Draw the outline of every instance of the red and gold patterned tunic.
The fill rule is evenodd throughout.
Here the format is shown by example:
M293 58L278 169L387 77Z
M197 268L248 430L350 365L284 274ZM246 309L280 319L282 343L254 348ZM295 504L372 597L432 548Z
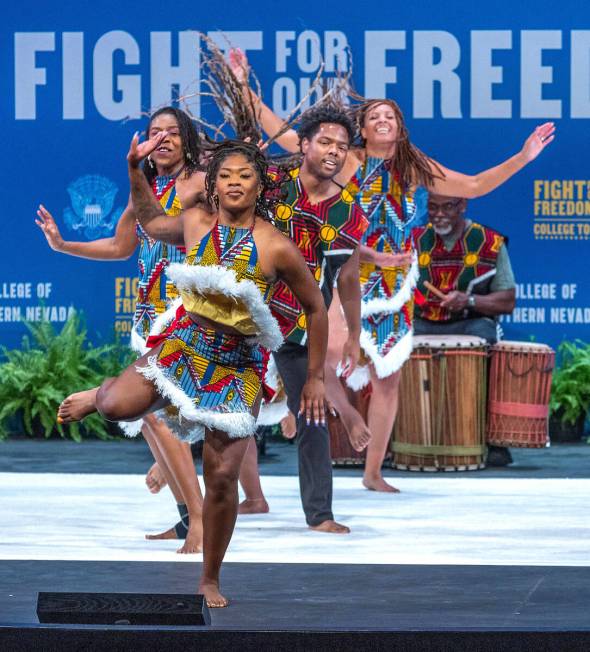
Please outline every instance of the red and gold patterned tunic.
M314 204L309 199L299 177L299 169L294 169L282 186L283 196L275 211L275 225L297 245L314 277L318 283L327 307L331 304L334 284L340 269L357 247L367 227L367 220L355 202L355 198L346 187L330 198ZM300 304L286 285L280 282L276 285L271 307L286 340L294 343L305 344L307 339L305 315Z
M440 299L424 286L424 282L428 281L445 294L453 290L478 294L486 294L495 271L498 254L504 242L504 237L496 231L477 223L471 223L457 240L451 250L446 249L442 238L434 230L431 224L414 229L413 234L418 255L419 271L420 275L418 286L425 299L424 305L417 306L416 311L417 316L423 319L440 322L457 318L448 309L440 307Z

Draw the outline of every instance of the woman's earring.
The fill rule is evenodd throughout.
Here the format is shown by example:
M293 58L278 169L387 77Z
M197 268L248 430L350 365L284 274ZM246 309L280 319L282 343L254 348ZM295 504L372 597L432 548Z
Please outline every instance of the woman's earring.
M151 155L148 155L147 159L149 164L151 168L155 168L155 165L152 159L151 160Z
M189 150L185 152L185 157L187 161L192 161L193 159L192 155Z

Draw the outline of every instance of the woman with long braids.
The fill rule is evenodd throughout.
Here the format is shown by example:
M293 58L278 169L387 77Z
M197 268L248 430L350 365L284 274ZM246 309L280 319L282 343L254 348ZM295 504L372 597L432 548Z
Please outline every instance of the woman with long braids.
M139 286L131 340L138 353L145 353L145 342L157 317L166 310L170 301L178 295L166 275L166 268L172 262L182 262L186 250L152 239L140 226L130 201L118 223L113 237L87 242L64 241L52 216L43 205L39 207L37 223L42 230L50 247L60 253L96 260L120 260L129 258L139 246ZM143 169L146 180L165 212L172 217L178 215L182 208L188 208L204 200L204 176L199 161L201 156L200 137L192 121L186 113L174 107L165 107L153 113L147 126L147 132L152 138L165 130L167 135L145 163ZM178 553L200 553L202 545L202 527L201 523L202 497L189 445L178 441L163 421L154 415L147 415L140 427L156 461L145 480L151 492L157 492L164 482L168 484L174 496L181 519L175 526L160 534L146 535L148 539L185 539ZM78 421L96 410L95 400L98 387L70 395L60 404L57 418L63 423ZM161 473L164 479L157 480Z
M297 247L268 221L273 184L267 173L266 159L254 145L238 141L224 141L213 151L207 170L206 187L209 200L217 207L213 214L198 206L181 212L178 217L168 217L155 198L139 168L141 160L158 148L167 135L163 131L141 144L135 135L127 158L135 214L147 234L152 238L187 248L185 263L170 264L167 274L182 294L175 311L170 311L171 320L160 335L148 338L149 352L115 378L102 384L96 399L99 412L109 420L132 421L152 411L165 408L171 420L176 417L175 433L181 438L203 438L203 472L206 490L203 508L204 541L202 574L198 589L211 607L224 607L229 603L219 590L220 567L234 529L238 505L237 481L242 461L252 436L264 388L263 381L269 354L283 343L279 326L268 308L275 282L282 280L289 286L305 310L309 333L309 366L299 408L309 421L324 422L323 366L327 339L327 314L320 291Z
M417 263L412 254L411 230L415 225L416 205L414 199L415 188L420 185L440 195L469 198L479 197L491 192L536 158L554 138L555 125L549 122L537 127L528 138L518 153L496 166L474 175L466 175L446 168L429 157L412 144L400 108L394 101L386 99L371 99L354 108L361 141L360 146L351 149L338 179L343 184L351 182L358 201L370 222L361 249L362 318L361 347L369 363L368 375L352 374L348 381L358 389L370 380L372 387L368 415L368 425L372 437L367 449L363 484L368 489L386 492L398 491L383 479L381 469L397 412L400 369L411 353L413 298L417 277ZM284 132L276 141L287 151L298 152L298 134L293 130L284 131L285 123L252 93L261 124L268 135ZM235 74L247 85L248 65L246 57L240 50L232 50L230 59Z

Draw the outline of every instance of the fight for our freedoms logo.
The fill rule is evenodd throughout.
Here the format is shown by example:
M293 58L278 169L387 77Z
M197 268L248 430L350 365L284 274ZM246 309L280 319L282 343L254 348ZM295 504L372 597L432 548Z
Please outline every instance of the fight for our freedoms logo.
M552 240L590 240L590 179L536 179L533 183L533 193L534 235L535 239Z
M64 223L72 230L82 232L86 238L93 239L110 235L125 207L119 206L113 210L118 187L106 177L95 174L80 177L71 183L67 189L72 205L66 208L63 215Z

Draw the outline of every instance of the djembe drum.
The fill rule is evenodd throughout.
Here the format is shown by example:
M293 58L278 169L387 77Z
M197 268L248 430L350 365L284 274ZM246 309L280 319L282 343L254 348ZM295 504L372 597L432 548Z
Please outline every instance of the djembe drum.
M351 446L347 432L342 423L338 415L331 414L329 410L326 409L328 433L329 431L331 457L333 466L364 466L366 454L366 449L361 452L357 451ZM351 405L361 414L366 423L370 393L370 389L365 389L360 391L354 392L348 388L345 388Z
M488 409L487 442L492 445L537 448L544 447L548 440L548 426L549 404L552 376L555 363L555 353L548 345L526 342L502 341L491 348L490 387Z
M453 471L476 470L484 467L485 442L487 348L485 340L477 337L463 336L433 336L414 337L414 349L409 360L403 368L400 380L400 402L398 415L393 435L394 468L415 471Z

